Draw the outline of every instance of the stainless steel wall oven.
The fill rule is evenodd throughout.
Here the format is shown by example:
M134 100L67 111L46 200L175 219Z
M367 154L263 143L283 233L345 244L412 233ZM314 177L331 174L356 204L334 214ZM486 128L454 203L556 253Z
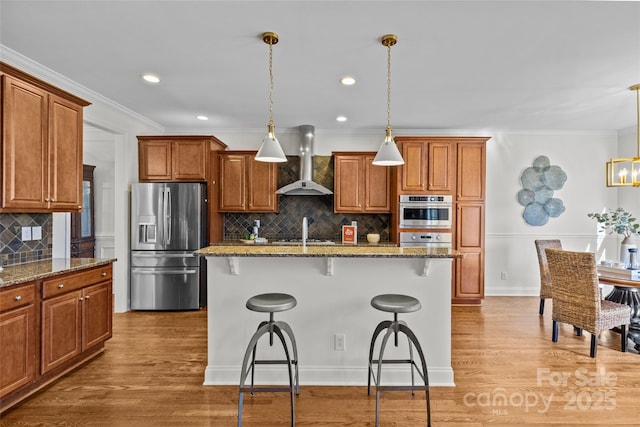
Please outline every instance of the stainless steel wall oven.
M400 195L399 212L399 228L452 228L452 196L448 195Z

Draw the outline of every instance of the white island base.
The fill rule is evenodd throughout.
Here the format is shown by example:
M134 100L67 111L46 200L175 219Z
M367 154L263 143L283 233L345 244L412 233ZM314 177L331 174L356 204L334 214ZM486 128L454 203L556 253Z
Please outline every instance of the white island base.
M208 365L205 372L204 385L239 385L242 360L248 343L260 322L268 320L268 313L258 313L248 310L245 305L250 297L263 293L289 293L297 299L297 306L291 310L275 314L275 320L287 321L294 332L298 346L300 385L340 385L361 386L367 384L369 344L375 327L381 320L393 320L393 314L376 310L369 304L373 296L386 293L406 294L418 298L423 306L419 312L398 315L415 333L425 354L430 386L455 386L451 362L451 258L321 257L207 256L207 257L208 299ZM256 384L285 384L289 380L283 365L261 365L256 368ZM382 377L383 384L410 384L409 365L384 365ZM280 343L274 334L274 346L269 348L267 335L262 338L258 346L258 358L285 358ZM395 349L390 339L384 358L408 358L407 338L400 334L399 347ZM337 349L340 336L344 336L344 350Z

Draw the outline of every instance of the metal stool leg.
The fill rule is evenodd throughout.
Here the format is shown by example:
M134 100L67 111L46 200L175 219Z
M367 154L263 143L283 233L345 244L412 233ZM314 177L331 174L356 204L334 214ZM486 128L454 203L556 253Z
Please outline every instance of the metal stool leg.
M383 321L378 324L372 336L369 352L369 364L368 387L368 395L370 395L371 383L371 379L373 375L372 363L373 359L374 348L377 338L381 332L389 327L393 322L386 320L388 321Z
M299 395L299 384L298 361L297 345L296 343L295 336L289 324L283 321L278 321L274 323L277 326L287 334L291 343L293 353L293 357L291 361L295 368L295 377L296 391L296 395Z
M297 349L291 328L284 322L262 322L261 325L252 337L246 350L243 360L240 383L240 390L238 408L238 427L242 427L242 416L244 392L246 389L245 383L250 370L251 372L251 385L249 389L252 395L257 391L289 391L291 403L291 426L295 427L295 409L294 394L299 394L299 386L297 383ZM254 389L254 382L253 384L255 364L286 363L289 380L289 388L278 387L259 389ZM273 342L273 333L277 335L282 345L285 354L286 360L267 360L263 361L255 359L256 347L260 338L268 332L270 336L270 346ZM291 359L287 343L283 334L280 326L284 326L285 333L289 336L294 348L295 362ZM296 385L294 386L293 370L292 365L296 365ZM249 363L249 357L251 357L250 367L246 367Z

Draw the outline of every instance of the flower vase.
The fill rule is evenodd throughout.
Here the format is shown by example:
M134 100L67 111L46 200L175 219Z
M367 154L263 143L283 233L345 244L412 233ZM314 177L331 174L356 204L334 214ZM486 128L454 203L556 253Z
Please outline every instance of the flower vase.
M629 237L625 237L622 241L620 247L620 252L619 257L620 261L626 269L629 258L629 248L637 248L637 244L633 239Z

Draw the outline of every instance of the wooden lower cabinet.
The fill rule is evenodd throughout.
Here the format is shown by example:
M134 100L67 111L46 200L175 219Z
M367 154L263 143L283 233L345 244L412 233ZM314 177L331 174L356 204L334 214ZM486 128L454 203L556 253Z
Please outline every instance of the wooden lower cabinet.
M35 298L35 283L10 289L0 293L0 399L12 392L31 383L36 377L37 369L36 348L37 326Z
M113 297L112 292L112 264L101 266L60 275L34 282L27 286L11 287L0 292L0 404L0 413L8 409L45 386L104 351L104 342L112 336ZM24 304L14 308L18 301Z

